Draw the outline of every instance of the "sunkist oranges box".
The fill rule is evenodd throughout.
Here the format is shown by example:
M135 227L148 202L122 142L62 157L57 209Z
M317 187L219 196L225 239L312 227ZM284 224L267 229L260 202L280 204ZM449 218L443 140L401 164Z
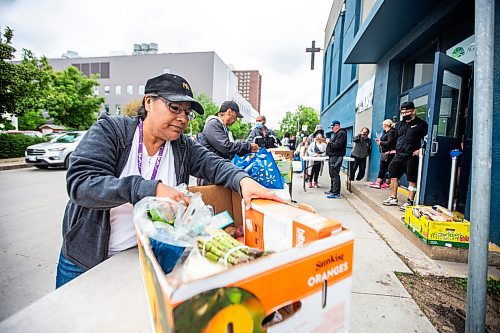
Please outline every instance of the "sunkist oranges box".
M154 330L158 332L319 332L333 331L338 332L347 332L349 328L353 250L353 233L344 229L336 231L333 235L325 229L316 236L322 239L304 241L300 247L290 247L250 262L238 265L213 275L179 284L172 284L161 269L150 247L148 238L137 229L140 262L144 284L146 288ZM208 196L215 195L218 202L224 196L224 206L236 206L231 199L240 200L237 194L218 186L208 186L205 191L203 187L191 189L202 193L205 202L211 202L217 213L219 209ZM276 207L262 200L255 200L255 209L265 216L269 209L274 210L293 207L278 202ZM288 313L294 313L282 321L273 319ZM253 212L253 207L243 218L248 219ZM316 228L315 233L321 232L322 228ZM300 220L299 214L293 218ZM264 227L269 220L264 219ZM237 222L239 216L233 216Z

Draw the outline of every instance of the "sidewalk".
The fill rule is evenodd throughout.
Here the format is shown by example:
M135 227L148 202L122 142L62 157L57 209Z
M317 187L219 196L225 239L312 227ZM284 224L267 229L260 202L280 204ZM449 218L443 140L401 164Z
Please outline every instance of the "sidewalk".
M17 158L0 159L0 171L16 169L22 168L26 168L33 167L25 162L24 157L19 157Z
M293 198L299 202L312 205L322 216L336 219L342 222L344 226L352 230L355 234L354 260L350 332L435 332L436 330L405 289L393 272L412 272L409 268L393 251L365 219L363 215L369 216L371 220L377 214L369 212L369 208L354 195L346 191L343 183L342 199L327 199L323 192L328 189L329 179L328 175L324 172L320 179L320 188L307 189L307 193L302 190L302 179L300 174L294 174ZM436 267L427 262L429 272L436 272Z

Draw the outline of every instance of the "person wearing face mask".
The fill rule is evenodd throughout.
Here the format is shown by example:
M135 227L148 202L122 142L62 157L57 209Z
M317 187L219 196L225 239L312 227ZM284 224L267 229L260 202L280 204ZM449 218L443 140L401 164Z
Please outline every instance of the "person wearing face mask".
M354 179L359 180L363 179L365 174L367 157L371 154L372 146L371 139L369 136L370 130L365 126L358 135L357 134L353 140L355 144L350 156L354 158L353 164L351 162L350 175L350 180L353 181ZM359 167L359 169L357 177L355 177L355 173Z
M397 193L398 185L398 181L405 173L409 183L409 194L406 203L401 206L400 210L405 211L406 207L413 205L413 201L415 196L418 176L418 172L419 156L422 145L422 141L427 134L428 130L428 126L427 122L417 117L415 107L413 102L405 102L400 106L402 120L395 124L396 136L396 153L388 167L390 182L391 195L387 199L383 201L383 205L389 206L398 205Z
M137 245L133 216L133 205L147 196L167 197L175 201L189 203L189 197L173 188L182 183L188 184L190 175L233 189L241 194L248 210L252 198L264 198L281 201L276 195L250 178L246 172L208 150L182 133L196 114L204 114L203 107L194 99L190 85L181 76L173 74L162 74L147 81L143 101L137 117L101 115L100 119L91 127L71 156L66 178L69 199L63 217L63 242L57 268L56 284L58 288L114 255Z
M265 126L266 122L266 117L261 115L256 118L256 122L255 126L250 133L248 137L247 142L252 143L256 143L260 147L264 147L268 149L277 147L277 139L273 130L270 129Z

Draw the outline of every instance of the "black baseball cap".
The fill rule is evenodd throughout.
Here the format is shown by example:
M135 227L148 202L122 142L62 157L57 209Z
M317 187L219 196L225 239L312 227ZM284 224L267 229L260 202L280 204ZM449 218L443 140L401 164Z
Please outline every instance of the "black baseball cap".
M239 118L243 118L243 115L240 113L238 104L236 102L232 101L226 101L224 102L223 102L220 108L220 111L218 112L224 112L230 109L235 112L237 113L237 117Z
M412 102L405 102L401 104L400 109L401 110L410 110L415 109L414 103Z
M148 80L145 87L145 94L156 94L172 102L190 102L192 109L201 115L204 114L204 110L200 103L194 99L191 87L185 79L179 75L166 73Z
M336 120L335 120L330 123L330 127L332 127L336 125L340 125L340 121Z

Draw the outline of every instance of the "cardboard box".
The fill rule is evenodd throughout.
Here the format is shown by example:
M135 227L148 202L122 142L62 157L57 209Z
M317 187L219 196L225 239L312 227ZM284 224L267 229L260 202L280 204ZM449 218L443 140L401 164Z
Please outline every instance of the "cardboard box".
M293 160L293 151L288 149L270 148L269 151L275 156L279 155L285 159L291 161Z
M418 217L414 216L412 212L412 205L406 209L405 216L405 222L408 228L413 231L416 235L429 245L445 246L450 247L465 248L469 248L470 230L470 222L466 220L462 222L449 222L433 221L428 219L424 216Z
M342 230L342 226L340 222L323 217L313 212L304 210L290 204L289 205L267 200L252 200L252 210L245 213L244 221L245 244L252 247L270 251L279 251L288 249L297 246L299 247L315 240L327 237Z
M242 226L242 198L238 193L222 186L214 185L210 185L206 186L199 186L189 187L189 191L194 193L201 192L203 201L207 205L214 206L215 214L227 211L233 218L236 227Z
M349 328L353 249L353 236L350 231L344 230L335 235L311 242L302 247L297 247L274 253L251 262L238 265L213 275L178 285L171 284L160 267L149 245L149 240L137 229L140 260L143 280L148 298L154 331L159 332L322 332L330 331L347 332ZM266 318L274 318L276 311L282 315L290 311L291 316L285 320L266 326L262 325ZM211 200L203 188L199 188L207 202ZM217 189L206 189L218 196Z

